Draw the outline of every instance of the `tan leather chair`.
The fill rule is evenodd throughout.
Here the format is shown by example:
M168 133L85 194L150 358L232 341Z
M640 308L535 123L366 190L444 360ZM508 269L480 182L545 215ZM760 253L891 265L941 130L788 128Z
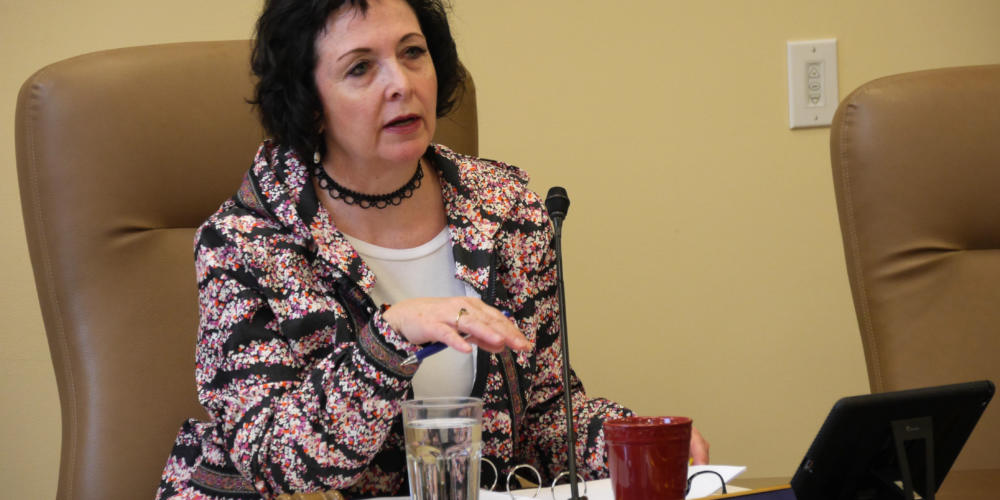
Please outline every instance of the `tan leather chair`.
M193 251L193 230L227 198L234 194L263 134L246 99L252 96L248 41L173 44L112 50L77 57L43 68L24 84L18 99L16 121L17 166L28 243L61 400L63 433L58 498L106 500L152 498L176 433L184 418L205 416L195 397L194 368L197 314ZM475 92L470 79L462 105L448 118L439 120L437 140L467 154L478 152Z
M836 194L851 287L860 328L872 392L877 392L982 379L1000 383L1000 65L933 70L890 76L863 85L842 102L834 119L830 142ZM1000 479L1000 401L993 400L955 464L955 469L990 469Z

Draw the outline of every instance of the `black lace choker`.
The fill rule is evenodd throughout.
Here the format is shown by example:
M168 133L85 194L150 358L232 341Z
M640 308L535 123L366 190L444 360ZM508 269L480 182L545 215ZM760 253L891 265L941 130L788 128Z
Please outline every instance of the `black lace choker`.
M412 197L414 191L420 187L423 173L419 159L415 172L408 182L398 189L390 193L373 195L356 192L337 183L327 174L321 163L314 163L314 174L318 181L319 186L326 190L333 199L338 199L349 205L356 205L363 209L374 208L383 209L391 205L396 207L405 199Z

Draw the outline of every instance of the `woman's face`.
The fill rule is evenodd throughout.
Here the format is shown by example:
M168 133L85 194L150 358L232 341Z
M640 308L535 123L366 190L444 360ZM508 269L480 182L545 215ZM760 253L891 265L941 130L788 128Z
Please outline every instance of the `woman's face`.
M436 124L437 79L427 44L414 12L404 0L371 0L366 14L348 6L333 13L316 41L318 61L314 76L323 107L323 117L327 154L334 164L364 165L374 162L416 162L432 139Z

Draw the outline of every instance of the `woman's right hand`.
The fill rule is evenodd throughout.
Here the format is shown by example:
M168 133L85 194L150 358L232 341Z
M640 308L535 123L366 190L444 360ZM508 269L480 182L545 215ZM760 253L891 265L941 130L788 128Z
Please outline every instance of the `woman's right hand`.
M429 298L407 299L394 304L383 313L383 317L395 331L414 343L441 342L463 353L471 352L473 344L490 352L498 353L507 348L518 351L529 349L530 344L511 319L507 318L501 311L488 305L478 298L462 297Z

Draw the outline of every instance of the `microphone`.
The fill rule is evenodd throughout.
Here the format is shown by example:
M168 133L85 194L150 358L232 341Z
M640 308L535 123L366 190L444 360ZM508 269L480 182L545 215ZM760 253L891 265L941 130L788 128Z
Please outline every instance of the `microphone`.
M570 364L569 357L562 261L561 242L562 222L566 216L570 202L566 190L558 186L554 186L548 191L545 201L545 205L553 224L554 229L553 248L556 253L558 298L560 314L560 324L561 352L563 360L563 372L564 398L567 430L566 434L569 472L569 481L571 493L570 500L582 500L578 492L577 477L578 479L575 451L575 444L576 438L574 426L570 379Z
M562 220L566 217L570 203L566 190L558 186L553 186L548 192L545 201L545 205L550 217L554 221L558 220L561 225Z

